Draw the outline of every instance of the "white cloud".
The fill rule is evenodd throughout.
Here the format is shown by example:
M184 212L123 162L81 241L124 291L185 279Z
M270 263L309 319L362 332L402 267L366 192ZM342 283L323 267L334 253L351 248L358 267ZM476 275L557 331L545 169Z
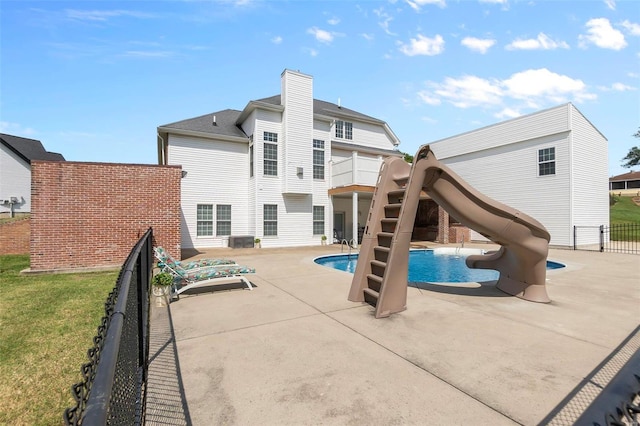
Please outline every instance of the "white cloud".
M393 33L389 28L390 22L394 19L390 15L385 12L383 8L379 8L381 9L374 9L374 14L380 18L379 25L384 31L386 33L389 35L394 36L398 34Z
M611 10L615 10L616 8L616 1L614 0L604 0L606 6Z
M429 105L436 106L441 104L441 99L438 97L426 91L419 91L418 94L419 98L425 103Z
M447 7L446 6L446 1L444 0L404 0L416 11L420 11L420 10L422 6L431 4L436 5L441 8Z
M617 83L613 83L610 87L599 87L600 90L605 91L618 91L616 92L634 91L638 89L636 88L619 82L615 82Z
M640 24L636 23L633 23L628 20L624 20L620 25L627 30L627 32L631 35L636 36L640 36Z
M563 41L553 41L550 37L543 33L539 33L536 39L517 39L512 42L508 45L506 47L507 50L553 50L559 48L569 49L569 45Z
M281 44L283 40L284 39L280 36L276 36L272 38L271 41L274 44Z
M373 34L363 33L360 35L367 40L370 41L374 40L374 36Z
M572 101L579 102L596 99L596 95L589 92L585 84L581 80L558 74L543 68L541 69L531 69L516 73L503 80L482 78L477 76L468 75L458 78L447 77L443 82L427 82L427 89L417 93L420 100L429 105L438 105L442 102L447 102L459 108L481 107L486 108L502 108L495 116L510 117L520 115L520 108L538 108L551 104L557 104ZM504 105L515 102L521 106Z
M431 99L431 105L436 105L436 99L441 99L450 103L459 108L467 108L475 106L499 105L504 93L497 82L491 81L474 76L464 76L458 79L447 77L443 83L433 83L429 85L434 89L430 92L423 92L419 94L421 99Z
M494 117L501 119L507 119L519 117L522 114L517 110L508 107L506 108L505 108L499 112L494 114Z
M122 56L128 57L145 58L162 58L171 57L175 55L175 53L170 51L149 51L137 50L135 51L126 51Z
M588 34L581 34L579 37L580 47L585 48L590 44L594 44L598 47L615 50L620 50L627 46L624 36L621 32L612 27L608 19L604 18L596 18L588 21L586 24Z
M324 43L329 44L334 40L334 34L330 32L320 29L316 27L312 27L307 30L307 32L315 37L317 41Z
M23 127L21 124L4 121L0 121L0 133L2 133L30 138L36 135L38 132L31 128L27 127Z
M432 56L440 54L444 51L444 39L439 34L432 38L425 37L419 33L416 38L411 38L409 44L399 43L401 52L408 56L414 56L421 55Z
M520 99L535 103L539 100L544 100L556 103L566 102L570 99L577 101L581 101L591 99L595 99L596 95L586 92L586 86L582 80L577 79L573 79L567 76L554 73L543 67L542 69L528 70L514 74L508 79L503 81L503 85L506 89L509 96L516 99Z
M82 21L104 22L111 18L120 17L148 18L152 18L154 16L146 13L124 10L90 10L82 11L84 10L66 9L65 12L66 17L72 19Z
M490 39L480 39L472 37L465 37L461 42L462 45L470 49L470 50L478 52L484 54L496 43L496 40Z
M310 55L308 56L314 57L318 56L319 52L315 49L311 48L305 48L302 50Z
M334 25L334 26L339 24L340 23L340 19L336 17L334 17L330 19L326 22L330 25Z
M502 10L507 10L509 9L509 5L508 0L479 0L480 3L502 5Z

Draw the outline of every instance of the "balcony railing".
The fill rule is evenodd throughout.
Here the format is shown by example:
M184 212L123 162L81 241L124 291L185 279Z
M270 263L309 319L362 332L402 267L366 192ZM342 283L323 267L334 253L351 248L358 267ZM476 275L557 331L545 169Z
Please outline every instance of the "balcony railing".
M354 155L353 157L332 163L331 170L331 187L340 187L352 185L360 185L375 186L382 161L382 158L371 158Z

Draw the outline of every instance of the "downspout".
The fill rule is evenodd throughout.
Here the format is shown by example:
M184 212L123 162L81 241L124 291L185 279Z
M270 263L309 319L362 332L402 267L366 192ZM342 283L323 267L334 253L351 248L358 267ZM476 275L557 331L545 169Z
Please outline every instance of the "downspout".
M158 145L158 164L161 165L166 165L165 146L165 142L163 138L161 137L159 132L157 132L157 136L160 141Z

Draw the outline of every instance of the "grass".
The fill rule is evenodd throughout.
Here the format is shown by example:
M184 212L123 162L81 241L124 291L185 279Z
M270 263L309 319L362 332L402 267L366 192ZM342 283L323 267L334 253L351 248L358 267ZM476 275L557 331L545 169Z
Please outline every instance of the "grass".
M640 207L633 200L634 197L621 196L623 197L614 196L615 203L610 207L610 222L611 226L625 224L636 224L636 226L629 226L624 232L617 232L612 229L611 236L610 236L612 240L623 241L623 240L632 241L640 241Z
M92 339L104 313L104 303L117 278L117 272L46 275L19 275L20 271L29 267L29 257L25 255L0 256L0 286L2 293L0 300L0 398L0 424L23 425L49 425L62 424L62 416L65 409L74 404L70 391L71 385L81 380L80 366L87 361L87 350L93 345Z

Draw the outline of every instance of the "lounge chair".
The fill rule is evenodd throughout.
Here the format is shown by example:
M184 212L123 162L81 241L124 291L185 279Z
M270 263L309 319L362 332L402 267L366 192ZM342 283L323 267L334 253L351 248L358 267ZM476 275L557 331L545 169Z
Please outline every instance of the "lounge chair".
M235 265L235 261L227 259L199 259L185 263L177 260L170 255L163 247L154 247L154 255L158 260L158 267L163 271L168 272L167 269L172 269L178 271L189 271L207 267L225 265Z
M255 269L248 267L235 264L233 265L224 265L205 267L192 270L179 272L173 269L168 269L174 276L174 284L172 287L171 298L175 297L179 299L179 295L187 291L195 288L206 287L238 281L244 283L250 291L254 288L251 283L243 274L255 273Z

